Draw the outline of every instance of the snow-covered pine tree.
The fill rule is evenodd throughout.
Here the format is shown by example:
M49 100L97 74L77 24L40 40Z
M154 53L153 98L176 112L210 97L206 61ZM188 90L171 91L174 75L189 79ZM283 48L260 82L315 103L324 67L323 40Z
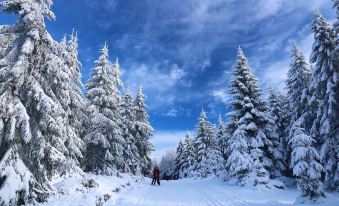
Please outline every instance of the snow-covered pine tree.
M62 39L60 44L63 49L61 53L66 62L67 71L70 78L64 84L68 84L68 94L69 98L63 100L66 100L67 107L64 108L67 113L68 121L67 125L69 126L67 140L65 141L65 145L69 151L68 157L64 164L64 173L73 171L81 172L79 167L73 167L72 161L74 160L77 166L83 157L83 152L86 146L82 139L85 134L86 128L88 124L88 117L87 117L84 99L82 92L83 86L81 82L81 75L80 71L81 65L80 61L78 59L78 39L77 34L73 31L70 36L70 40L67 42L66 36Z
M277 131L279 135L280 141L282 143L286 137L286 129L288 125L286 125L286 123L285 114L289 112L290 111L286 111L286 107L284 107L286 97L281 93L275 89L271 88L270 86L269 91L268 104L270 112L270 114L274 121L277 127Z
M147 106L144 101L146 96L142 93L142 90L141 85L137 93L134 103L134 108L136 119L135 130L136 134L135 132L136 141L137 141L136 145L138 149L139 155L141 159L141 164L140 166L142 170L142 174L147 175L151 173L152 167L151 161L150 154L154 149L153 145L150 141L150 137L151 137L154 131L154 130L150 123L148 119L149 117L146 111L147 107Z
M123 119L121 115L121 110L120 106L121 104L122 98L120 90L122 88L123 84L120 78L120 65L118 59L119 58L116 58L115 63L113 64L112 65L110 61L109 64L111 68L110 70L109 70L113 85L115 85L111 88L113 89L110 94L114 100L114 104L111 104L111 111L113 111L112 115L114 123L115 122L119 127L121 131L122 127L122 123ZM125 144L124 138L120 135L116 136L115 135L115 140L111 141L111 154L113 155L115 164L118 170L123 172L124 165L123 160L123 153L121 149Z
M229 117L226 127L230 134L230 138L228 144L230 148L230 152L226 164L230 177L235 177L238 181L240 185L249 184L253 184L256 182L247 182L247 179L252 176L251 181L257 178L263 179L261 174L267 174L262 169L258 170L257 176L253 177L255 170L253 163L257 159L272 176L276 176L282 164L282 154L277 145L279 137L278 137L274 123L268 113L266 105L261 96L261 90L257 85L257 81L255 77L250 71L247 60L241 48L239 48L236 62L233 71L233 78L230 87L230 92L233 97L231 104L232 111L228 113Z
M176 150L176 157L174 161L174 169L173 173L179 177L182 172L182 159L184 158L183 155L184 146L182 140L180 140L178 146Z
M218 149L218 147L214 128L208 120L205 112L202 110L199 117L197 127L197 133L194 140L194 149L195 147L194 161L192 167L192 171L191 176L195 176L204 178L208 176L215 175L220 175L223 170L223 158L221 153Z
M316 11L314 15L314 19L312 27L312 31L314 34L314 40L312 52L310 58L311 63L313 63L313 72L310 83L310 88L311 98L309 102L311 106L311 113L315 114L315 118L312 118L313 122L310 129L311 136L318 138L319 142L322 143L324 142L325 136L329 131L330 127L330 123L328 117L327 110L329 105L328 98L330 94L332 85L333 69L332 62L335 44L334 41L334 34L330 25L326 21L319 11ZM323 125L324 128L320 129L320 125Z
M45 18L54 19L54 14L49 9L53 1L47 0L19 0L13 1L9 0L1 2L4 13L16 14L20 17L13 26L0 26L1 40L0 59L0 106L1 110L0 119L0 153L1 164L6 166L1 168L1 184L0 195L7 195L0 198L0 204L24 204L31 196L42 202L46 197L46 191L50 189L46 180L59 175L63 172L63 165L70 154L74 154L73 148L65 146L66 142L76 137L73 129L68 123L67 109L69 105L69 84L70 80L69 71L64 58L59 54L65 47L52 39L45 26ZM15 179L19 182L7 184ZM11 190L7 189L10 184ZM71 167L75 166L73 161Z
M284 150L282 142L280 137L279 136L278 130L276 124L274 120L270 115L269 112L265 112L267 113L268 120L265 127L264 128L262 133L258 132L258 136L262 136L261 140L262 138L264 141L266 137L267 138L267 142L265 144L265 149L263 150L264 154L263 159L264 160L263 165L265 166L269 173L270 177L274 178L279 177L283 174L284 171L286 171L286 166L284 154Z
M333 129L332 134L336 135L333 137L335 146L337 148L336 152L338 159L339 158L339 120L338 115L339 117L339 100L339 91L338 87L339 83L339 0L333 0L334 3L333 8L335 9L336 13L336 19L333 25L333 27L335 38L335 52L333 56L333 64L334 74L332 82L333 81L334 85L338 85L331 88L334 90L332 90L329 101L331 102L329 108L330 111L334 111L335 115L333 115L337 117L332 124L333 124L332 129ZM335 176L327 179L329 180L325 183L327 187L328 184L331 180L333 177L335 183L331 186L329 186L336 189L336 191L339 191L339 169L338 160L337 158L336 162L337 166L335 166L335 162L331 160L334 165L333 164L333 169L337 171L332 171L332 175ZM325 169L327 170L327 165L325 165ZM327 143L331 144L331 141Z
M274 139L274 142L272 139L272 143L274 143L276 148L281 152L277 155L282 155L283 160L285 156L286 158L288 140L287 142L288 134L287 135L286 132L289 125L289 119L287 114L289 114L289 106L288 101L285 95L275 89L271 88L270 86L269 91L268 104L270 112L269 112L272 119L273 119L274 123L276 126L279 139ZM284 165L279 165L278 173L274 176L280 176L282 171L286 172L287 167ZM278 163L278 164L285 163L285 161L283 161Z
M301 190L303 198L307 198L311 200L315 200L320 197L324 195L324 190L322 182L320 181L321 177L321 174L324 169L320 163L320 157L316 149L312 145L316 141L304 133L304 129L300 127L300 125L297 121L292 127L290 133L291 138L290 142L292 149L291 162L290 166L293 170L293 174L297 177L298 187Z
M108 49L106 43L100 53L99 59L95 61L96 66L91 71L91 76L86 85L87 90L86 95L89 104L88 111L89 109L90 127L84 139L87 145L87 151L85 160L83 165L85 170L88 171L107 174L111 175L116 173L118 169L122 168L124 160L123 155L123 146L125 143L121 133L121 128L119 127L121 123L119 118L120 116L118 109L119 103L113 94L115 93L117 89L112 73L112 68L108 58Z
M219 147L219 149L224 159L226 159L227 153L227 138L225 138L226 136L225 124L221 116L222 115L219 115L217 127L216 137Z
M66 51L67 49L67 36L66 33L60 41L60 45L63 49L61 52L61 53Z
M321 144L321 156L325 171L325 187L329 190L339 189L339 141L338 126L339 106L336 97L338 97L338 87L339 83L338 76L338 68L334 68L335 50L335 38L334 33L330 25L326 21L318 10L315 14L315 18L312 26L312 30L314 34L314 42L310 60L314 68L310 84L310 94L312 95L309 104L311 109L310 114L316 114L310 117L313 122L310 132L312 138L317 140L317 143Z
M246 131L241 128L238 128L238 129L234 131L229 141L230 152L226 162L226 167L228 171L227 175L228 175L229 178L236 178L238 182L238 184L242 186L247 184L247 180L250 176L250 172L253 170L252 165L253 165L253 161L249 153L249 149L248 138L246 135Z
M255 148L251 150L250 155L253 160L253 162L251 178L253 178L253 185L256 186L261 186L265 187L269 181L270 176L268 171L265 168L261 160L263 159L264 155L264 151L258 148Z
M71 113L70 118L70 124L74 126L78 135L78 136L82 137L86 130L88 124L88 120L85 109L85 105L84 98L82 93L83 85L81 81L81 74L80 70L82 65L78 59L78 39L77 32L73 31L67 44L67 50L69 54L69 69L71 74L72 79L71 83L72 87L72 91L70 105L70 109Z
M289 132L295 122L299 122L305 127L310 124L309 112L308 107L308 101L309 93L308 86L310 81L311 73L310 67L303 53L295 42L292 47L291 53L290 64L289 70L287 74L286 86L288 103L288 108L289 112L287 116L290 119L287 121L289 125L286 129L287 137L284 143L284 148L286 152L285 160L288 166L290 164L291 150L290 146L288 143L291 137L289 137L290 132ZM287 166L285 175L289 176L293 176L293 172Z
M111 70L112 74L113 82L115 86L115 89L113 95L117 102L121 102L122 98L122 94L121 96L120 90L123 86L123 83L121 79L120 78L121 74L119 61L117 57L114 64L112 64L112 68Z
M294 43L292 47L292 51L289 70L287 74L286 86L287 92L287 96L289 103L289 111L290 123L289 128L291 128L293 123L299 120L299 118L305 118L305 114L307 109L307 96L308 87L311 75L310 67L304 55L296 43ZM300 119L301 122L305 122L306 125L307 119Z
M141 173L140 162L140 158L137 147L136 146L136 139L133 135L135 134L135 114L133 104L133 100L129 90L129 88L127 88L126 92L123 98L121 106L122 124L122 128L123 132L122 134L125 141L124 150L124 164L123 171L126 172L130 172L135 175L137 175Z
M185 139L183 143L183 148L181 162L181 171L179 174L179 178L183 178L187 177L190 172L190 169L193 163L194 148L193 141L188 131L185 136Z
M335 9L336 13L336 19L333 25L333 29L335 36L335 52L334 64L334 68L337 74L339 73L339 65L338 67L339 61L339 0L333 0L333 8Z
M29 142L31 139L31 135L29 125L29 117L24 106L22 104L19 99L10 94L10 91L4 91L0 97L0 107L1 111L0 116L0 205L10 205L23 204L26 202L31 200L35 195L32 190L32 188L42 189L37 185L32 184L37 181L23 162L24 156L18 154L23 153L24 147L27 147ZM21 128L16 129L16 126L21 126ZM3 85L1 85L1 89L3 89Z

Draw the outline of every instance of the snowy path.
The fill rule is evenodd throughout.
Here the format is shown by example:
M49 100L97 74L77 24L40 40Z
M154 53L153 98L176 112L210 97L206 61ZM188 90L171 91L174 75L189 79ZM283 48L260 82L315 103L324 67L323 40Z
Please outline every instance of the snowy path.
M107 176L88 175L86 179L93 179L98 185L92 188L84 188L80 179L72 178L55 182L54 186L58 189L59 193L50 197L48 202L43 203L40 205L53 206L90 206L94 205L103 206L292 206L296 198L301 193L295 188L290 188L286 190L281 190L277 189L269 191L263 191L258 189L254 190L252 188L233 186L219 180L213 179L197 180L187 179L172 181L162 181L160 186L154 186L150 185L151 180L147 178L143 180L126 175L122 178ZM321 203L316 206L332 206L339 205L339 193L327 193L327 198ZM105 195L110 197L104 200ZM114 191L119 188L120 192ZM304 204L301 206L308 206L308 204Z
M118 199L115 205L124 206L138 206L142 205L153 206L159 205L166 206L184 206L188 206L192 205L197 206L226 206L231 204L224 203L220 201L220 197L228 199L227 195L211 188L210 185L207 188L206 185L200 185L200 181L186 181L183 180L179 181L162 181L162 186L152 186L145 182L135 186L133 186L128 190L122 193L121 199Z
M114 203L107 202L105 205L123 206L200 206L246 206L250 205L261 206L280 206L293 205L296 197L299 193L296 189L284 190L276 190L268 192L260 191L254 191L249 188L241 188L234 186L229 186L222 182L215 180L189 180L167 181L162 181L162 186L150 186L150 180L146 179L146 181L140 183L132 186L121 193Z
M121 206L282 206L293 205L294 202L299 193L296 189L264 191L253 190L249 188L239 188L241 187L227 185L223 182L215 180L190 180L190 179L174 181L162 181L161 186L151 186L148 178L145 181L132 186L121 193L114 203L109 201L104 205ZM331 206L336 205L339 201L339 197L338 192L334 194L329 194L327 200L317 206Z

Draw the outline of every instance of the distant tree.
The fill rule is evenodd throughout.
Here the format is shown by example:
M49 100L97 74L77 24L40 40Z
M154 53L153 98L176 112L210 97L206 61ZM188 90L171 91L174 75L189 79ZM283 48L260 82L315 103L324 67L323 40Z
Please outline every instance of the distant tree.
M165 172L167 176L171 176L175 174L174 169L175 171L175 162L177 155L175 150L168 150L163 156L160 162L160 165L161 175L165 175Z
M190 172L191 166L192 168L193 161L194 149L193 140L188 131L186 135L185 134L185 139L183 143L183 149L180 161L180 166L181 164L179 175L180 178L184 178L187 177Z
M184 146L182 141L180 140L177 148L176 149L176 157L174 161L173 172L174 174L179 176L182 171L182 158L183 160L185 158L183 153Z
M223 168L223 160L221 152L218 149L217 141L215 137L215 131L211 124L208 120L206 115L204 111L202 111L199 118L197 126L197 133L194 140L194 145L195 151L192 168L191 176L197 176L205 178L205 177L213 175L218 175L222 172Z

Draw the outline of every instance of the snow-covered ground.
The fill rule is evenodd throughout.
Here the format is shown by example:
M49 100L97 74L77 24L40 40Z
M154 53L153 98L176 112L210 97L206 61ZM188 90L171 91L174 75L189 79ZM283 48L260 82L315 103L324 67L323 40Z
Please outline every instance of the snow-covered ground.
M123 174L119 177L99 175L86 174L84 178L77 177L66 179L60 179L54 180L53 185L56 189L58 193L50 197L47 202L41 204L41 205L56 206L69 206L102 205L109 200L114 203L118 197L118 193L120 193L123 189L131 186L132 185L137 185L143 180L139 177L135 177Z
M154 186L150 185L151 180L147 178L143 179L127 176L120 178L105 176L92 176L87 177L98 183L98 186L91 188L84 187L78 179L73 179L63 180L53 185L65 194L53 195L48 202L41 205L60 205L65 206L70 205L74 206L81 205L99 205L122 206L251 206L282 206L293 205L297 196L301 193L295 188L290 188L285 190L277 189L266 191L243 187L233 186L216 179L209 179L201 180L187 179L171 181L162 181L160 186ZM327 194L327 198L317 205L322 206L332 206L339 205L339 193ZM116 188L120 188L118 192Z

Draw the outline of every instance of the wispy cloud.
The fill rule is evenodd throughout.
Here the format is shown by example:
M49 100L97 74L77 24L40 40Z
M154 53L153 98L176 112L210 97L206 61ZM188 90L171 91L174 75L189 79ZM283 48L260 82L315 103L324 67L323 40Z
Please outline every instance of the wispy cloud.
M150 99L148 100L149 104L149 108L152 110L157 109L160 107L169 106L175 101L176 95L173 91L177 91L177 87L188 87L189 83L185 80L186 72L178 67L179 66L175 64L171 64L167 61L151 65L145 63L141 63L131 62L125 65L122 74L122 76L125 81L130 87L132 91L136 91L139 87L139 85L142 85L144 92ZM127 67L128 73L126 70Z
M152 156L155 157L161 157L165 152L169 150L176 149L180 140L185 138L185 133L186 135L187 131L157 131L154 135L151 140L155 147L155 152L152 153Z

